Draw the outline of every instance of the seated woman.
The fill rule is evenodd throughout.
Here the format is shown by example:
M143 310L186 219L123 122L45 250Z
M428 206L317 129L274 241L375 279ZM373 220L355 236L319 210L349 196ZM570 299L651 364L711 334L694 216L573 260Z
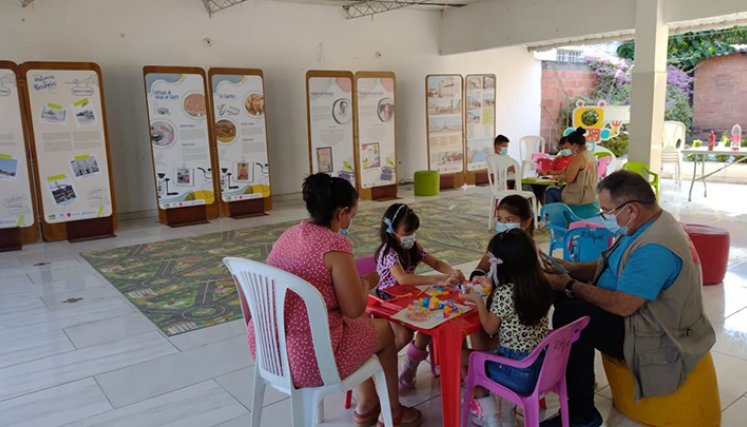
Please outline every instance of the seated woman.
M327 306L332 348L340 377L345 378L357 370L374 354L378 356L385 373L394 422L398 426L419 426L422 422L422 414L417 410L400 405L397 370L397 357L393 335L389 322L383 319L371 320L365 313L368 289L361 281L355 266L351 242L345 236L357 211L357 192L347 180L319 173L306 178L303 185L303 196L310 218L285 231L275 243L267 259L267 264L287 271L309 282L319 290ZM288 293L285 303L287 349L291 373L295 387L312 387L321 385L322 381L316 360L305 306L297 295ZM370 426L376 424L380 413L380 407L373 381L369 380L357 387L357 405L353 420L356 426ZM249 324L250 351L255 354L254 330Z
M545 204L562 202L570 206L577 205L587 205L597 202L596 188L599 181L595 156L587 149L584 129L580 127L566 137L571 146L571 150L575 153L575 157L566 170L550 174L566 184L563 188L551 187L546 190L544 200Z

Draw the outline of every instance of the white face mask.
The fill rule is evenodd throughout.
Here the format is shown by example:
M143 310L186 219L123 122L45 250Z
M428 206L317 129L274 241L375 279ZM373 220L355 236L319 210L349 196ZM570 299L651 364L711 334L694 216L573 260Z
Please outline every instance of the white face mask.
M496 233L500 233L514 229L519 229L521 224L517 223L511 223L513 222L505 223L497 222L496 225L495 230L496 228Z
M558 156L559 156L563 157L572 155L573 153L571 149L564 149L560 151L559 150Z
M508 149L507 147L503 147L499 150L499 154L502 155L507 155L508 153Z
M409 250L413 248L416 242L416 237L413 233L413 235L405 236L401 236L400 239L400 243L403 249L405 250Z

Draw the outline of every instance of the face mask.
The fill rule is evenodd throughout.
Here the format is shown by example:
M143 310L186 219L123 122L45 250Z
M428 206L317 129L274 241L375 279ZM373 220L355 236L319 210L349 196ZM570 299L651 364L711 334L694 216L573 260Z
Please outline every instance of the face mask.
M572 155L572 150L570 149L562 149L558 154L558 156L568 156Z
M630 232L629 227L632 222L633 222L633 219L632 212L630 218L628 221L625 225L621 226L617 233L618 235L625 236L629 235ZM617 219L615 215L615 220Z
M496 233L500 233L514 229L519 229L521 224L517 223L505 223L497 222L495 227Z
M352 217L347 227L339 229L339 234L344 237L347 237L349 233L349 230L352 225Z
M403 249L405 250L409 250L413 248L415 244L416 240L416 239L415 235L411 235L407 236L404 236L400 237L400 243Z
M594 151L596 147L596 143L594 142L587 142L586 145L588 151L594 152Z
M499 152L500 155L507 155L508 153L508 148L506 147L502 147Z

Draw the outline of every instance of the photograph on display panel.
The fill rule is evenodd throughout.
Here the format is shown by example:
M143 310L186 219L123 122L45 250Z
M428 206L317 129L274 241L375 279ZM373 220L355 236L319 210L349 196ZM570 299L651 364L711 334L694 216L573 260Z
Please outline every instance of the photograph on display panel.
M263 79L260 70L223 69L210 70L210 76L215 124L215 133L220 174L221 199L224 203L270 197L271 193L269 175Z
M310 167L312 173L322 172L348 180L351 184L356 185L356 171L353 120L353 80L352 73L344 72L308 71L307 76L307 96Z
M205 94L205 81L202 74L192 73L159 73L145 71L144 76L146 89L152 151L156 182L158 205L161 210L203 205L212 205L215 200L210 149L209 128L207 117L207 100Z
M460 75L428 75L426 79L427 130L428 134L429 168L438 171L443 174L459 173L464 170L464 129L462 79ZM468 102L475 104L477 100L473 98L468 98ZM478 83L482 86L482 82Z
M396 172L396 126L395 79L393 73L361 73L356 76L358 143L360 182L361 188L371 188L395 185L397 181Z
M495 76L491 74L484 75L468 75L465 79L465 89L467 100L467 106L465 116L466 151L467 157L467 171L472 172L484 170L487 166L486 160L488 155L493 152L493 138L495 134Z
M56 64L50 63L50 69L44 69L45 63L32 63L28 68L24 63L32 132L39 176L42 214L45 222L51 224L105 217L111 217L113 213L113 202L106 135L100 77L95 64L65 64L64 68L55 68Z

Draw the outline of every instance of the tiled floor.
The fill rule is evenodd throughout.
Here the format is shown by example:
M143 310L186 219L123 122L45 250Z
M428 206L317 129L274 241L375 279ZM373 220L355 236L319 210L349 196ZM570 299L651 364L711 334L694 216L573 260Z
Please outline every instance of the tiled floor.
M60 242L29 245L21 252L0 254L0 425L49 426L65 425L76 426L248 426L252 362L248 355L244 328L238 321L167 338L78 255L82 252L304 218L305 213L299 201L278 202L270 216L244 220L222 219L204 225L175 229L158 225L153 219L122 221L116 238L75 244ZM696 189L694 202L687 203L687 185L678 188L672 181L664 181L662 204L684 222L714 224L730 230L732 243L729 273L723 285L704 288L706 309L719 334L714 353L719 379L724 426L742 426L747 416L747 207L743 197L745 186L710 184L708 200ZM427 426L441 426L438 380L432 379L426 366L422 366L417 390L403 395L404 402L424 410ZM262 425L275 427L288 426L289 401L278 392L267 393ZM635 426L612 408L606 381L600 368L597 402L609 426ZM350 426L351 414L342 409L342 396L327 399L325 412L329 425ZM405 202L413 199L405 189ZM69 298L83 298L75 303Z

